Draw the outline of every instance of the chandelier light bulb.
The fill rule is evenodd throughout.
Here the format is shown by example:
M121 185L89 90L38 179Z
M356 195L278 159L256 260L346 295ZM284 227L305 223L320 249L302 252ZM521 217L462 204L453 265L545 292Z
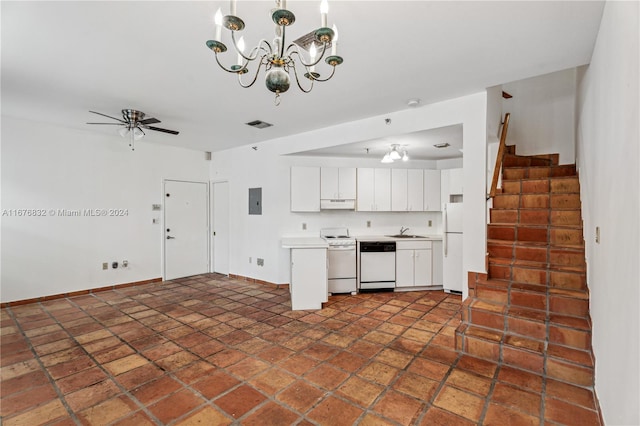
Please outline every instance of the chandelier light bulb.
M316 59L317 54L317 50L315 44L316 43L312 43L310 49L309 48L310 62L313 63L314 63ZM313 65L309 67L311 72L315 71L315 66Z
M243 61L243 59L242 52L243 54L245 48L245 44L243 36L241 36L237 44L238 52L237 58L238 56L237 63L238 65L242 65Z
M408 161L409 159L406 149L403 153L402 160L404 162Z
M322 0L320 7L321 15L321 26L322 28L327 27L327 21L328 9L329 9L327 0Z
M392 160L398 160L402 158L402 157L395 147L394 146L389 155Z
M222 15L221 10L219 7L217 11L215 14L214 18L214 22L216 27L215 38L216 42L221 40L222 20Z
M381 163L393 163L393 159L391 157L389 153L387 153L383 158L381 161Z
M331 55L334 56L337 54L337 50L338 34L339 36L338 30L336 25L334 24L332 28L334 35L332 42L332 48Z
M129 128L127 127L122 127L118 132L121 137L126 137L129 132Z

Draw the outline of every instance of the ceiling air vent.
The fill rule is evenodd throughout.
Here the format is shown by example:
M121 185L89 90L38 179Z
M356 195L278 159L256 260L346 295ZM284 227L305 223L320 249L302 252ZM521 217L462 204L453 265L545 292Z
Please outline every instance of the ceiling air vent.
M450 144L445 142L445 143L436 144L432 145L436 148L443 149L441 148L446 148L450 146Z
M255 128L262 129L267 128L273 126L272 124L259 120L256 120L246 123L247 125Z

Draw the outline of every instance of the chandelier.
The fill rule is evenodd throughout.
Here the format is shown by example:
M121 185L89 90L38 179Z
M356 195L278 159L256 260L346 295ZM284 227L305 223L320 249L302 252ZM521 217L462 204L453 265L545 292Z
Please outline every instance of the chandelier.
M321 26L312 33L302 49L294 42L287 46L285 40L286 28L295 22L295 15L286 8L286 0L276 0L276 7L272 12L272 19L275 24L275 37L271 43L264 39L260 40L257 46L245 53L244 38L236 39L236 32L245 29L244 21L236 15L236 0L230 0L230 15L223 17L219 8L214 19L216 29L215 40L209 40L205 43L215 54L216 61L223 70L238 75L239 84L245 88L251 87L256 81L262 67L266 70L265 79L266 87L276 95L275 104L280 105L280 95L289 89L291 82L291 72L300 90L308 94L313 88L314 82L324 82L332 78L335 72L335 67L343 62L343 58L336 55L338 34L335 25L331 28L327 28L328 0L322 0L320 9L321 15ZM237 53L237 62L227 68L220 62L219 54L227 51L227 47L221 40L222 25L231 32L231 41ZM332 67L327 77L317 72L315 67L326 55L325 62ZM247 81L243 81L243 75L249 72L249 63L257 64L254 76ZM301 72L310 83L301 84L298 67L302 68ZM305 49L309 46L306 56L300 51Z
M390 150L386 153L380 163L392 163L397 160L408 161L409 159L407 150L404 148L401 149L400 145L396 144L392 144Z

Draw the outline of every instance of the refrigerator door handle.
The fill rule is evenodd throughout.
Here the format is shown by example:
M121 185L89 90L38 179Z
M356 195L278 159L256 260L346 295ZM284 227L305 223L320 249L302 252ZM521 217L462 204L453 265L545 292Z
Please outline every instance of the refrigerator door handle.
M443 235L443 242L444 256L447 257L448 251L448 229L447 210L447 206L445 203L444 207L443 216L443 226L444 230Z

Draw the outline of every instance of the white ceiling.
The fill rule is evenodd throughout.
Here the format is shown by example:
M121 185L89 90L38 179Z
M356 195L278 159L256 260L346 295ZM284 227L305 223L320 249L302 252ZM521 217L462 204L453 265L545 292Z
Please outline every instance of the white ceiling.
M325 148L307 151L298 154L308 156L337 157L346 158L368 158L381 159L390 149L392 145L398 145L397 150L401 152L406 151L411 160L436 160L456 158L462 157L463 139L463 128L460 124L435 129L431 129L388 137L362 141ZM437 148L433 145L446 143L450 145L443 148Z
M339 54L345 59L330 82L316 85L312 93L303 95L294 84L282 97L281 106L274 106L274 95L264 87L262 74L253 88L242 89L233 75L220 70L205 42L214 37L213 14L218 7L228 14L228 2L146 1L1 2L2 115L53 123L93 134L113 134L115 143L120 140L113 126L88 126L87 121L103 121L87 111L92 110L119 117L121 108L135 108L163 121L156 126L181 131L178 136L148 131L145 140L209 151L221 150L405 109L408 99L420 98L423 105L480 91L484 88L589 63L604 6L601 1L513 1L509 2L347 1L330 0L329 25L336 24L340 33ZM272 1L238 1L238 14L246 22L245 38L250 46L262 38L273 39L269 10L275 5ZM320 26L319 1L288 1L287 6L296 16L296 23L287 29L288 42ZM243 124L258 118L275 126L259 131ZM367 141L344 149L347 156L381 141ZM227 64L235 63L235 55L229 52L220 59ZM227 33L222 40L230 47Z

